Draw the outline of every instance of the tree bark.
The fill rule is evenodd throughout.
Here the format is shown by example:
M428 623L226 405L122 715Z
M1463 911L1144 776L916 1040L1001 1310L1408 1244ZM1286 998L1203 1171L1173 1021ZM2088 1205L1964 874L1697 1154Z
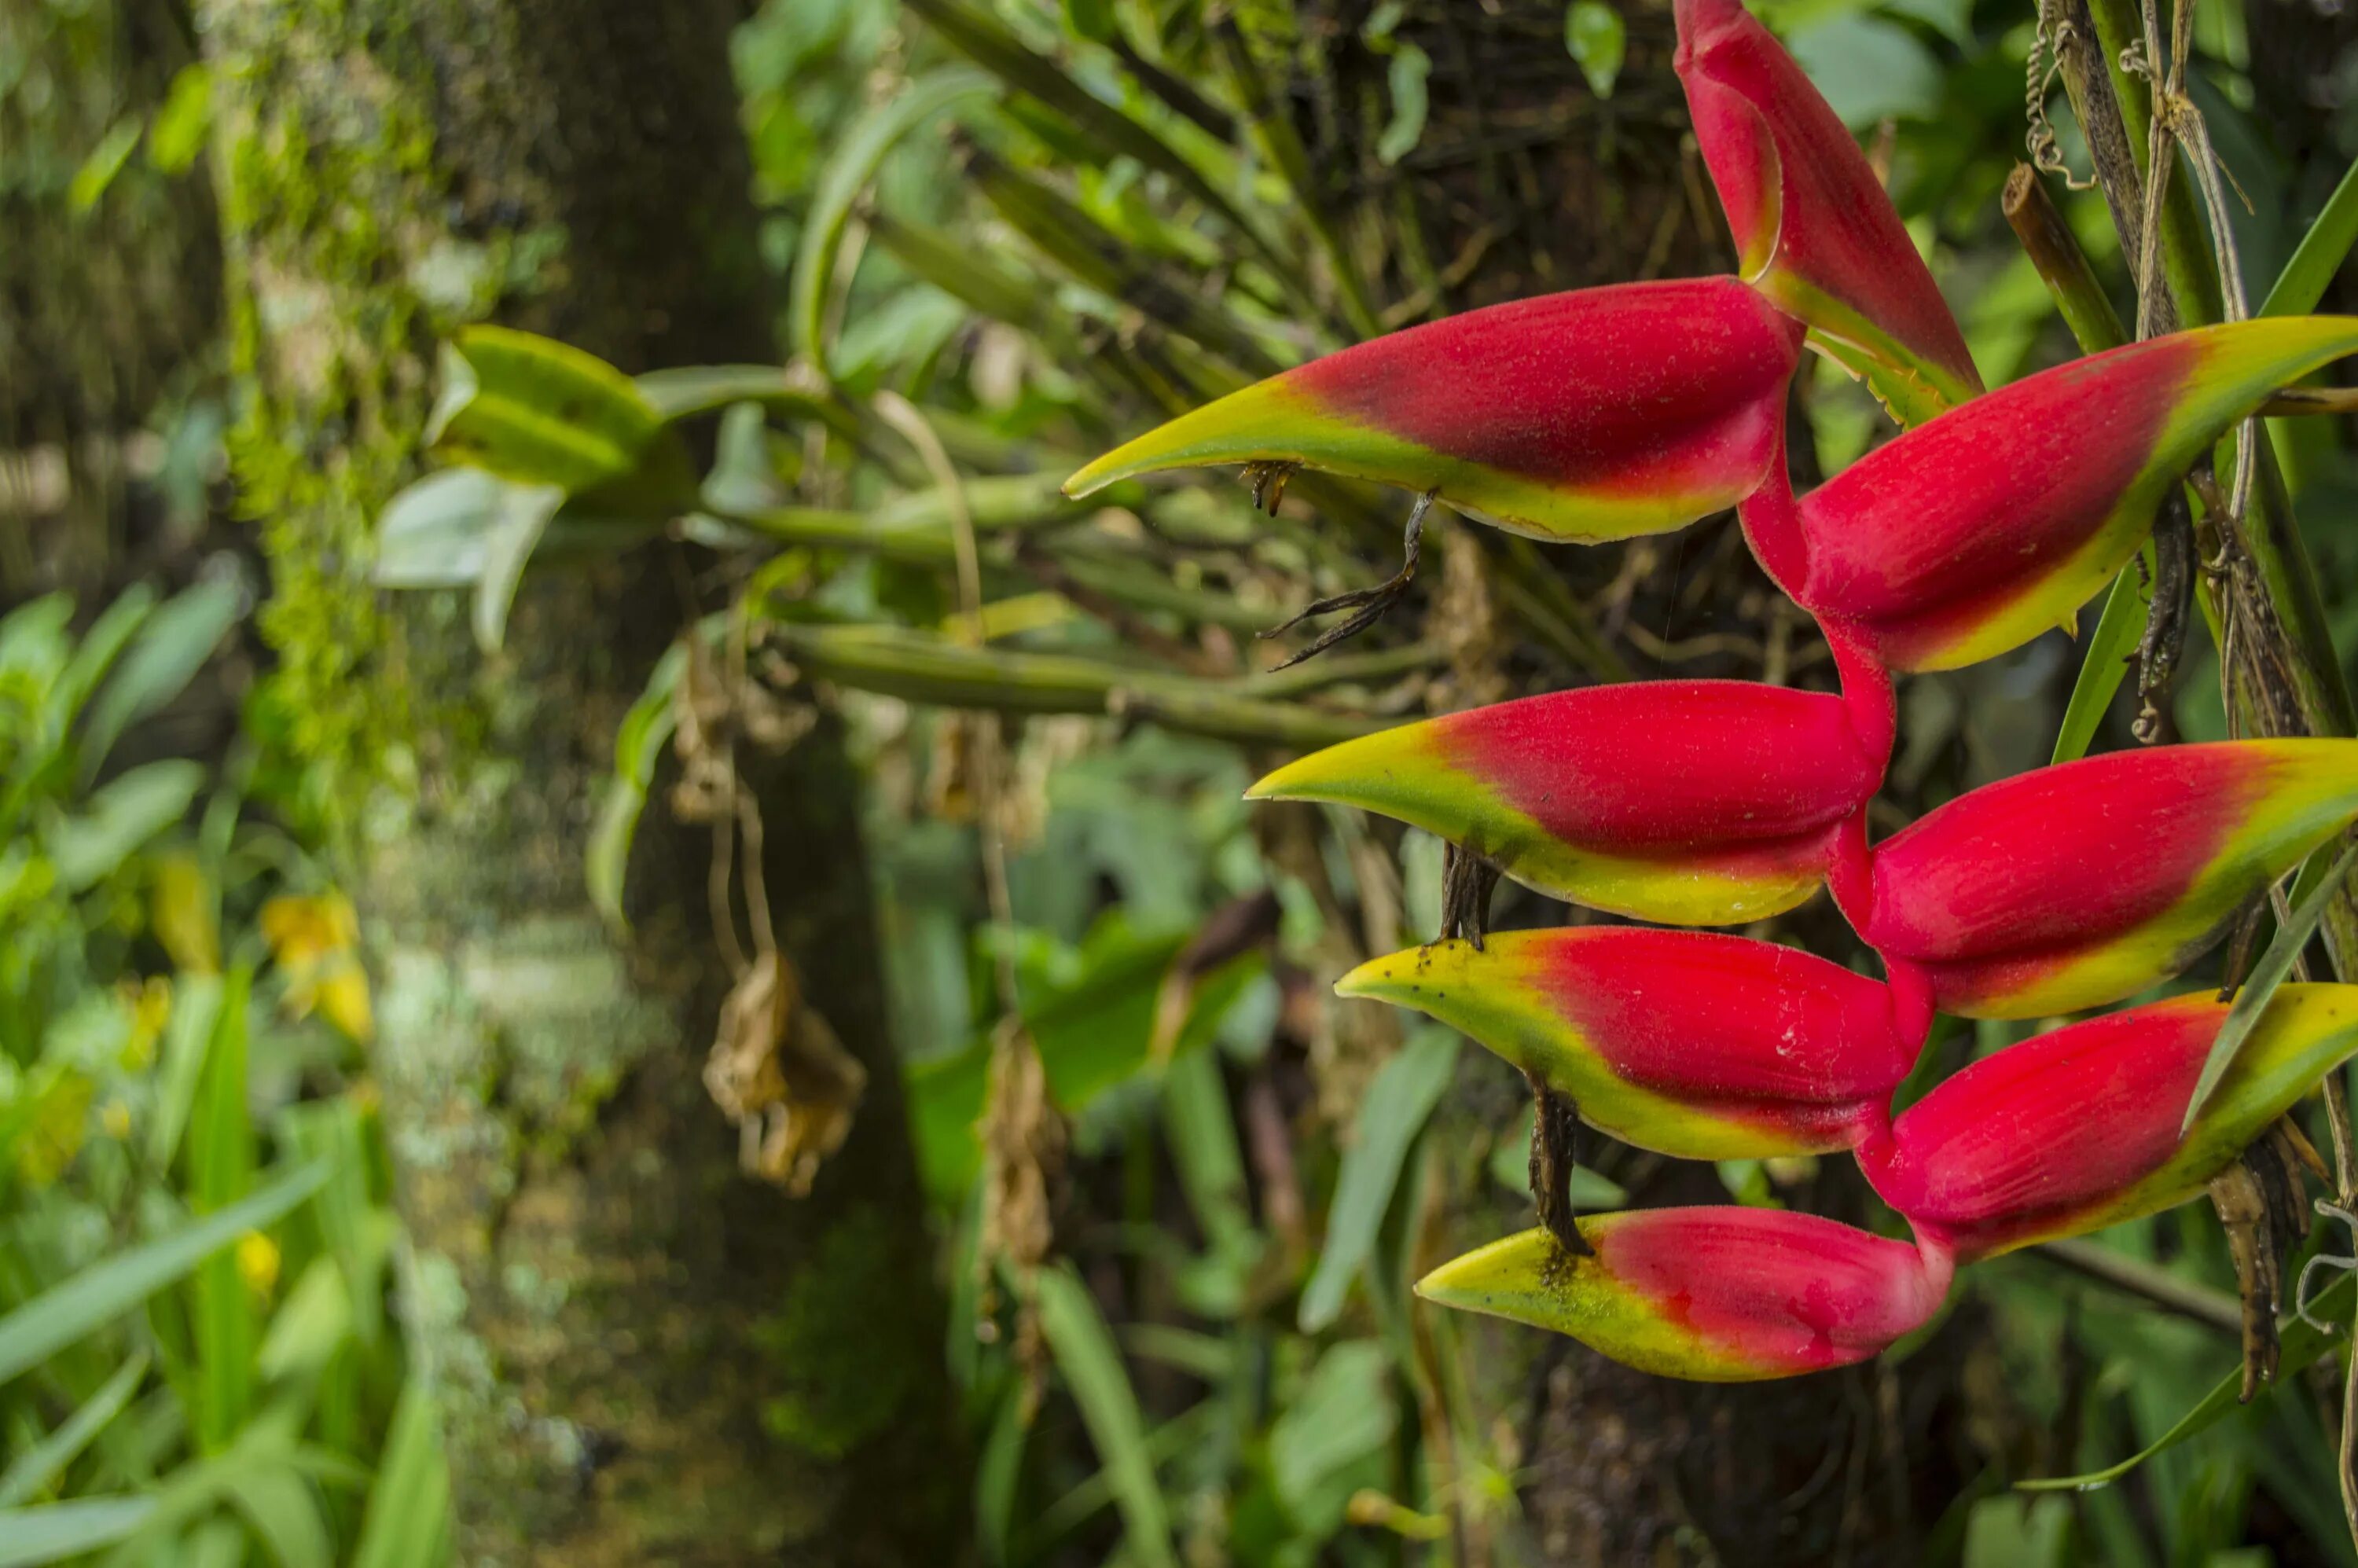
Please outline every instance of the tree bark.
M732 0L199 0L220 114L215 133L237 357L253 392L232 446L243 505L260 521L274 565L275 703L312 766L324 817L359 846L359 889L379 968L382 1034L372 1057L416 1261L406 1305L416 1347L438 1378L457 1491L462 1563L899 1563L950 1560L965 1507L928 1245L887 1040L851 773L826 722L762 779L766 876L781 939L810 998L870 1075L851 1138L799 1203L739 1172L737 1139L698 1077L728 980L706 907L707 840L650 808L631 871L636 938L618 948L591 911L581 868L591 808L622 715L689 610L672 563L652 550L585 576L527 583L499 658L472 653L461 607L436 599L387 608L365 586L370 520L413 468L440 334L488 316L572 341L625 368L766 357L772 339L726 51Z

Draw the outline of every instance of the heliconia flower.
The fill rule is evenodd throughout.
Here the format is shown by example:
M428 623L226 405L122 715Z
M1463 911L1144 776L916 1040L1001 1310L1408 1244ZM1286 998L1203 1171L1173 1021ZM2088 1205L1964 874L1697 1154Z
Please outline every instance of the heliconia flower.
M1578 1225L1595 1255L1569 1255L1544 1228L1509 1237L1456 1259L1426 1275L1415 1288L1427 1300L1566 1334L1615 1359L1645 1371L1701 1381L1749 1381L1815 1371L1869 1358L1930 1319L1946 1292L1952 1271L1947 1258L1808 1214L1728 1206L1642 1210L1584 1217Z
M1783 482L1764 483L1741 507L1747 536L1771 577L1824 623L1845 623L1891 669L1943 670L1994 657L2072 619L2136 553L2168 488L2225 429L2278 388L2358 347L2358 317L2261 319L2170 335L2070 362L1983 395L1877 449L1797 503Z
M1960 330L1918 252L1858 145L1796 62L1737 0L1676 0L1676 69L1684 85L1700 148L1731 224L1745 276L1787 311L1809 324L1815 343L1868 384L1903 424L1917 424L1977 394L1982 386Z
M1878 785L1890 739L1888 687L1853 698L1730 681L1637 683L1581 688L1466 710L1344 742L1282 766L1251 787L1250 797L1329 801L1375 811L1424 828L1480 856L1533 889L1586 905L1673 925L1727 925L1764 917L1800 903L1848 856L1864 874L1863 806Z
M2190 1198L2330 1070L2358 1050L2358 986L2292 984L2279 988L2190 1130L2180 1133L2187 1105L2229 1006L2207 995L2179 998L2075 1024L1985 1058L1943 1083L1858 1151L1859 1162L1880 1195L1908 1218L1927 1249L1949 1249L1962 1261L2154 1213Z
M1887 1128L1889 1098L1910 1069L1930 1024L1929 1010L1897 1019L1893 993L1884 985L1790 947L1725 935L1623 926L1491 932L1481 949L1458 939L1372 959L1341 979L1338 994L1385 1000L1426 1012L1571 1097L1584 1119L1623 1141L1678 1157L1715 1160L1845 1150Z
M1886 960L1896 986L1909 968L1922 977L1940 1010L1979 1018L2036 1017L2107 1004L2180 972L2222 935L2244 903L2358 816L2358 740L2286 739L2180 745L2113 753L2022 774L1966 793L1873 849L1868 899L1836 885L1847 917Z
M1080 470L1065 486L1076 497L1134 475L1185 466L1282 461L1425 492L1467 514L1540 539L1593 542L1670 531L1734 503L1758 485L1779 457L1785 387L1798 358L1801 330L1742 282L1725 277L1598 287L1503 304L1398 331L1334 353L1226 396L1144 435Z

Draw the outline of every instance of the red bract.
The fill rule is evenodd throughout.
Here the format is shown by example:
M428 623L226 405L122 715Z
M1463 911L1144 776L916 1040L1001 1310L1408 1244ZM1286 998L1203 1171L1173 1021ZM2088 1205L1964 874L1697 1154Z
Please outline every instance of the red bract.
M1142 472L1209 464L1283 461L1424 492L1472 516L1533 537L1589 542L1669 531L1732 504L1757 488L1780 456L1785 387L1799 353L1801 328L1731 277L1586 289L1501 305L1396 332L1325 357L1225 397L1148 433L1081 470L1065 486L1075 496Z
M1856 142L1791 58L1736 0L1676 0L1677 70L1684 85L1698 142L1736 240L1744 276L1786 310L1808 323L1817 344L1868 384L1903 423L1916 424L1974 395L1982 386L1956 322Z
M2180 1131L2190 1097L2229 1008L2207 996L2177 999L2070 1026L1984 1059L1941 1086L1858 1150L1861 1165L1883 1198L1907 1217L1926 1246L1952 1249L1961 1261L2153 1213L2190 1198L2314 1084L2358 1048L2358 986L2290 985L2279 989L2190 1130Z
M1859 675L1855 699L1730 681L1660 682L1585 688L1477 708L1347 741L1282 767L1252 787L1255 798L1314 799L1362 806L1421 827L1476 852L1530 886L1584 904L1671 925L1724 925L1766 916L1801 902L1844 860L1863 869L1863 806L1879 782L1890 738L1889 695L1871 668Z
M1887 1128L1889 1097L1909 1071L1931 1021L1924 1009L1901 1017L1887 987L1792 948L1726 935L1628 928L1588 928L1491 933L1481 949L1466 941L1442 942L1369 961L1338 982L1339 994L1382 999L1428 1013L1571 1097L1584 1119L1625 1142L1680 1157L1717 1159L1845 1150Z
M2017 776L1963 795L1873 849L1870 900L1844 897L1845 914L1890 966L1895 985L1910 970L1923 979L1941 1010L1979 1017L2037 1017L2115 1001L2180 972L2214 941L2243 903L2358 815L2358 741L2288 740L2177 746L2101 756Z
M1492 1243L1442 1266L1418 1282L1418 1293L1429 1300L1562 1332L1639 1369L1697 1380L1743 1382L1840 1367L1876 1355L1928 1320L1945 1294L1951 1272L1947 1258L1816 1217L1767 1209L1714 1206L1636 1211L1585 1217L1579 1226L1595 1256L1568 1256L1547 1231L1535 1229Z
M1842 624L1895 670L1947 669L1995 656L2071 619L2138 549L2164 491L2227 428L2273 392L2358 347L2358 319L2298 318L2257 320L2176 334L2062 365L1985 395L1887 442L1796 503L1783 482L1765 483L1741 507L1747 533L1766 569L1822 622Z

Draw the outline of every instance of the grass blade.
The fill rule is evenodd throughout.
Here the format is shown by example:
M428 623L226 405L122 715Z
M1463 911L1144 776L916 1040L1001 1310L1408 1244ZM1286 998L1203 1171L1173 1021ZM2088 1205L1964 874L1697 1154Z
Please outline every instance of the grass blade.
M2353 163L2337 186L2317 220L2312 223L2257 312L2263 317L2304 315L2313 310L2358 238L2358 163Z
M998 85L992 77L970 66L940 69L913 81L903 92L865 114L843 134L814 194L793 272L789 317L797 351L825 375L828 373L824 326L836 259L854 205L886 155L901 138L936 114L962 101L995 92Z
M449 1502L449 1475L440 1438L437 1403L426 1380L414 1372L406 1380L390 1422L364 1512L352 1568L415 1568L439 1561L438 1550L447 1530Z
M1420 1030L1371 1082L1357 1117L1355 1141L1343 1156L1322 1255L1300 1302L1298 1323L1304 1333L1315 1333L1332 1325L1339 1315L1350 1281L1374 1251L1378 1235L1411 1147L1451 1080L1459 1044L1458 1036L1444 1029Z
M2051 762L2059 764L2083 757L2128 670L2143 633L2146 600L2139 584L2150 579L2154 562L2152 544L2145 544L2136 563L2124 568L2115 579L2098 623L2090 639L2059 730Z
M2190 1129L2271 999L2274 991L2290 972L2302 949L2320 924L2330 903L2358 862L2358 842L2345 848L2322 879L2292 912L2289 921L2280 927L2242 986L2212 1047L2189 1105L2182 1127Z
M319 1189L329 1174L326 1165L314 1162L288 1173L258 1193L156 1240L118 1254L85 1271L0 1318L0 1385L116 1318L247 1233L278 1220Z
M250 1190L254 1166L254 1142L247 1105L247 1033L244 1022L252 971L242 968L228 976L222 1010L189 1132L188 1162L191 1204L200 1215L231 1207ZM206 1258L199 1266L194 1282L193 1317L200 1391L194 1422L200 1444L207 1454L226 1449L251 1411L256 1327L247 1286L233 1252L224 1250Z
M146 1351L135 1352L99 1390L54 1432L20 1455L0 1476L0 1510L16 1507L40 1491L78 1457L84 1447L123 1410L145 1376L150 1362Z
M1093 1298L1068 1263L1041 1269L1034 1277L1041 1329L1095 1444L1125 1526L1130 1556L1143 1568L1177 1568L1168 1518L1136 1397L1114 1341Z
M124 1540L137 1530L157 1506L151 1498L126 1497L84 1499L29 1509L0 1510L0 1568L21 1568L63 1561Z

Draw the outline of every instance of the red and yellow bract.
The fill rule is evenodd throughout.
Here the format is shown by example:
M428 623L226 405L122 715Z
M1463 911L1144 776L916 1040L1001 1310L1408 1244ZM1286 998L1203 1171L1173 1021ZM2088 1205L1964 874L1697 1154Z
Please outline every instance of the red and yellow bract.
M2205 996L2168 1000L2064 1028L1974 1064L1896 1118L1888 1107L1940 1009L1985 1019L2040 1016L2121 1000L2181 972L2264 890L2358 817L2358 741L2287 740L2170 747L2051 767L1971 792L1870 849L1865 819L1895 738L1891 671L1949 669L2004 653L2072 617L2132 557L2182 471L2278 388L2358 348L2358 318L2252 320L2148 341L1983 394L1960 332L1859 149L1792 60L1735 0L1676 0L1678 59L1701 146L1740 247L1745 277L1588 290L1482 310L1361 344L1236 394L1137 439L1074 476L1073 492L1152 470L1221 462L1294 462L1431 494L1468 514L1543 538L1592 541L1663 531L1733 503L1762 567L1822 624L1841 689L1823 694L1725 681L1670 681L1554 693L1414 723L1308 755L1263 779L1254 795L1353 804L1429 829L1545 893L1670 925L1745 923L1794 906L1823 881L1886 969L1881 983L1782 947L1730 936L1617 928L1498 934L1373 959L1338 988L1425 1011L1571 1098L1587 1121L1637 1145L1695 1159L1853 1151L1916 1245L1804 1215L1725 1206L1637 1211L1579 1220L1595 1256L1570 1256L1545 1229L1504 1238L1442 1266L1418 1286L1427 1299L1565 1332L1636 1368L1718 1381L1779 1377L1859 1361L1930 1321L1958 1262L2152 1212L2190 1197L2358 1044L2358 987L2299 985L2278 990L2191 1126L2180 1126L2227 1007ZM1806 339L1866 379L1909 430L1797 500L1783 464L1784 397Z
M1210 464L1282 461L1424 492L1467 514L1534 538L1591 542L1666 532L1727 507L1755 491L1779 460L1786 386L1798 357L1802 329L1739 281L1725 277L1593 288L1495 306L1387 335L1326 356L1230 395L1137 438L1076 472L1065 486L1075 496L1143 472Z

